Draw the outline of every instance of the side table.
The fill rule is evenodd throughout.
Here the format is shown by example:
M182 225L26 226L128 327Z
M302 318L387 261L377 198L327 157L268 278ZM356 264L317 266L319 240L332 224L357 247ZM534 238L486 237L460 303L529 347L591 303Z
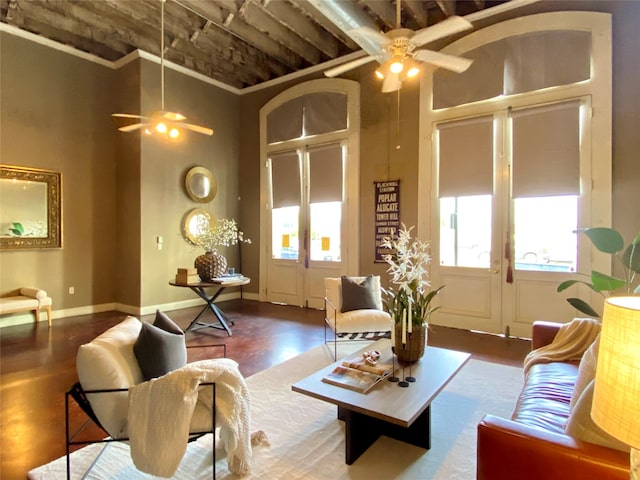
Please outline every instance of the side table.
M212 328L226 331L229 336L233 336L229 324L234 325L234 322L227 317L214 302L226 288L238 287L246 285L250 283L249 277L239 277L237 278L231 277L228 279L211 282L202 282L190 284L183 284L170 281L169 284L176 287L188 287L207 303L203 308L196 316L185 330L185 332L198 330L204 328ZM209 322L199 321L200 317L207 311L207 308L211 310L217 321L213 322ZM209 294L206 289L215 288L214 294Z

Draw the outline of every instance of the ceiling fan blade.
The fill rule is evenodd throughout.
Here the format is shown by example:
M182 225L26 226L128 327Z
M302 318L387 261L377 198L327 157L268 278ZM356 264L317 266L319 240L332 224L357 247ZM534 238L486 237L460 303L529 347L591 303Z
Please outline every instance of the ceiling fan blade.
M414 55L414 59L459 73L466 71L473 62L473 60L433 51L429 50L417 50Z
M193 124L185 123L178 123L177 125L186 129L199 133L211 136L212 134L213 136L213 130L209 128Z
M186 120L186 117L179 113L166 111L161 113L162 117L168 120L173 121L181 121Z
M385 78L383 82L382 88L382 92L385 93L396 91L400 89L402 85L402 82L397 74L389 73Z
M467 20L459 16L452 16L430 27L427 27L418 31L411 37L410 42L416 46L423 45L447 36L473 28L473 25Z
M382 49L385 46L390 43L390 39L386 35L381 32L369 27L360 27L353 29L349 30L347 33L356 43L360 44L363 39L367 44L372 42L376 45L378 49Z
M378 59L374 56L365 56L367 57L360 58L329 69L324 72L326 77L335 77L341 74L365 64Z
M149 123L137 123L135 124L129 125L118 128L119 131L125 132L129 132L137 130L149 125Z
M110 116L114 117L131 118L148 118L140 115L120 113L115 113Z

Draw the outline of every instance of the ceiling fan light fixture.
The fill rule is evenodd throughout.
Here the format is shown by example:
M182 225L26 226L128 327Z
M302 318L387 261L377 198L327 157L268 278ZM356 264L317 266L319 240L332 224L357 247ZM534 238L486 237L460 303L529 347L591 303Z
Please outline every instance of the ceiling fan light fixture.
M404 67L404 59L400 56L394 56L391 60L391 62L389 66L389 70L390 72L395 74L399 74L403 71Z
M118 130L125 132L130 132L140 130L145 134L149 136L159 133L166 138L175 139L181 136L182 128L206 135L210 136L213 134L213 130L207 127L184 122L187 118L180 113L165 110L164 54L165 50L164 45L164 4L167 0L160 0L161 5L160 40L160 70L161 110L153 112L149 117L137 114L117 113L112 114L113 117L132 118L140 119L138 123L118 128Z
M419 67L418 63L413 60L409 60L407 66L407 70L406 74L407 78L413 78L419 75L421 71L420 67Z

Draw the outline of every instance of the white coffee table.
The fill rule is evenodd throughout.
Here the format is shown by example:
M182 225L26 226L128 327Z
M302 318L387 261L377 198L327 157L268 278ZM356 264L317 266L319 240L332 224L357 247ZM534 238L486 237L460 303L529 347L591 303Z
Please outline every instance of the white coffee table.
M430 406L432 402L470 358L468 353L427 346L424 356L411 366L411 375L417 379L406 388L399 387L397 383L384 380L365 394L323 382L322 378L336 366L342 364L340 360L293 384L291 390L337 405L338 409L338 418L345 421L345 462L350 465L377 440L381 434L427 449L431 446ZM389 339L382 339L362 349L353 355L372 349L386 352L390 351L391 345ZM402 376L402 368L396 371L397 376ZM409 375L409 369L405 368L405 375Z

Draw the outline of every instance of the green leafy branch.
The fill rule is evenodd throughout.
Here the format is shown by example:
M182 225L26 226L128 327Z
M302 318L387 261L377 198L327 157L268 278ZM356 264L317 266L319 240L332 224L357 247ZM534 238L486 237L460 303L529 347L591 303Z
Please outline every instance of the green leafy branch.
M636 274L640 273L640 232L626 248L622 235L614 229L603 227L597 227L577 230L589 238L595 248L604 253L610 254L622 265L624 272L624 278L615 277L593 270L590 275L585 275L591 281L569 280L563 282L557 287L557 291L561 292L576 284L582 284L606 297L619 290L623 289L624 295L640 294L640 283L634 287L636 280ZM599 318L600 314L584 300L577 298L567 298L568 302L579 311L593 317Z

